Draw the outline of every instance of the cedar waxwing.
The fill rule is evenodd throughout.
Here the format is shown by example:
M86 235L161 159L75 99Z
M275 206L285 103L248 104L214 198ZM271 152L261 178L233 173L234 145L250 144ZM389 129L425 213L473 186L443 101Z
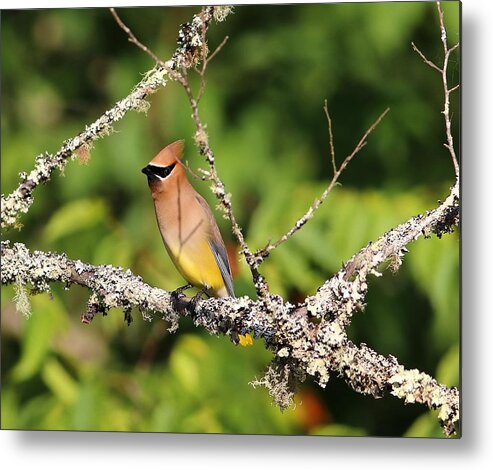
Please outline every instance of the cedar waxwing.
M170 144L159 152L142 171L147 177L149 186L153 199L158 226L166 249L174 264L183 277L192 285L201 289L209 295L217 297L235 296L233 287L232 276L226 248L211 210L204 198L197 193L186 177L185 171L180 161L182 156L184 141L179 140ZM252 343L251 335L240 335L240 344L247 345Z

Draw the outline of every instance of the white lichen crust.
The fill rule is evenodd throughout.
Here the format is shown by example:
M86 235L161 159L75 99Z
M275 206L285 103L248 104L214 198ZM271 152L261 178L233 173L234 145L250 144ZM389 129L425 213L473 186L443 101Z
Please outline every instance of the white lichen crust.
M438 418L446 434L449 435L453 434L455 430L455 425L459 420L459 393L456 387L449 389L437 383L437 381L428 375L415 369L411 370L406 370L401 366L397 373L392 376L388 381L392 388L391 393L407 403L423 403L432 409L440 409Z
M234 6L223 5L222 6L218 6L214 7L213 16L215 20L215 21L220 22L224 21L228 15L230 15L233 11Z
M108 265L96 266L89 265L79 260L71 260L66 255L39 251L30 252L22 243L16 243L11 246L8 241L1 241L1 247L2 265L1 270L1 284L14 284L24 286L30 285L34 293L50 292L50 283L57 282L67 287L76 284L84 286L90 289L92 293L89 304L93 305L97 303L100 307L97 311L104 312L112 308L125 308L135 307L146 313L143 319L150 319L153 314L170 322L170 330L175 331L178 326L178 314L174 312L170 304L170 294L160 289L150 287L130 271Z

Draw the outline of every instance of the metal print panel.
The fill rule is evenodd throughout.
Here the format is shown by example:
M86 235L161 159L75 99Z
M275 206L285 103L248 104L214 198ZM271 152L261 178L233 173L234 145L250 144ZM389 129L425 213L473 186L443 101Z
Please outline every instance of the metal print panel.
M460 2L448 1L236 6L15 10L1 12L2 157L2 204L1 429L351 436L460 437L460 322L459 299L460 139Z

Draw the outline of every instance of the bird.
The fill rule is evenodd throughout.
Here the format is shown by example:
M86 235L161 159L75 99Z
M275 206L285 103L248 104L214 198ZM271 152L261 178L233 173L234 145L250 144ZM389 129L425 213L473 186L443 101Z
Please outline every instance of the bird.
M188 284L174 291L179 293L192 286L200 289L196 297L197 301L205 292L208 296L221 298L228 297L235 297L232 275L226 248L216 221L210 208L206 201L194 188L189 181L181 160L183 154L184 140L177 140L164 147L141 171L147 176L148 185L153 199L158 227L165 247L173 263ZM239 335L239 341L242 346L249 346L254 342L248 332L244 335Z

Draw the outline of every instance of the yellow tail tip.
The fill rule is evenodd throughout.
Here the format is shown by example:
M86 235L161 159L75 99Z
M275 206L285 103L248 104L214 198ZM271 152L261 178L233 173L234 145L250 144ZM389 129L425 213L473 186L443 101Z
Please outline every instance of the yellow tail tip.
M253 344L253 340L252 336L248 333L245 335L239 335L239 344L244 347L252 346Z

